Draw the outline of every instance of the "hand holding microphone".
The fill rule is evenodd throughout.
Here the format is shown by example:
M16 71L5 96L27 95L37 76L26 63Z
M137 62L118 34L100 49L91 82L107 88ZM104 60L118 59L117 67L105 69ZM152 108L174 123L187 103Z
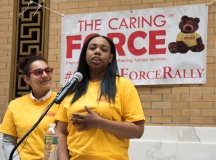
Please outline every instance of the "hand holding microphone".
M71 90L75 87L76 84L82 80L83 76L80 72L76 72L73 76L72 78L63 88L57 95L54 101L56 104L60 104L61 102L64 98L69 92Z

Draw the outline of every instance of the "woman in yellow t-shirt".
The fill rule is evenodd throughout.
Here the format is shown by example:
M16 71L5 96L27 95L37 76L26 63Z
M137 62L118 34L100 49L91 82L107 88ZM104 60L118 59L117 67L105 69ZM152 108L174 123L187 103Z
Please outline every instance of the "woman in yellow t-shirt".
M75 87L65 99L61 103L55 118L57 121L57 128L59 132L59 141L58 152L59 160L128 160L128 155L129 139L134 138L140 138L144 131L144 124L145 118L137 91L131 81L123 77L119 76L116 55L116 49L112 40L104 36L96 35L89 38L84 44L80 56L77 71L83 75L83 79Z
M12 150L22 137L30 130L40 117L44 110L54 99L57 93L51 91L52 78L53 68L50 68L47 62L43 57L39 56L27 56L20 59L18 66L22 71L24 75L23 78L25 82L31 86L31 92L21 97L11 101L9 104L2 123L0 127L0 130L3 134L3 141L2 146L4 153L6 159L8 160L10 156ZM44 155L44 136L47 129L50 123L54 123L54 117L58 109L58 105L53 105L44 117L39 124L28 136L19 146L17 151L14 152L13 156L13 160L21 159L24 160L42 160Z

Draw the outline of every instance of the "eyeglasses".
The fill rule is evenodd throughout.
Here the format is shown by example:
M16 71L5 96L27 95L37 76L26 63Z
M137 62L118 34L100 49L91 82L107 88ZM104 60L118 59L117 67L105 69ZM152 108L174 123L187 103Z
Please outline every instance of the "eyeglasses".
M39 76L43 75L43 71L44 72L48 75L52 74L53 72L53 68L45 68L47 69L42 70L44 69L39 69L33 70L33 71L29 73L29 75L33 73L35 76Z

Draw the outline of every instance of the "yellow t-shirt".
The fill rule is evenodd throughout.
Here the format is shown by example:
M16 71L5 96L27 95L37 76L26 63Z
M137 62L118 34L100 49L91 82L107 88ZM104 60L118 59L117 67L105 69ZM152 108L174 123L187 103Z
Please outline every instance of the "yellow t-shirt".
M197 41L195 40L201 36L199 34L195 32L193 33L184 33L180 32L177 36L177 37L176 41L182 41L186 44L187 44L188 47L191 47L197 45Z
M100 116L107 119L115 121L122 121L133 122L141 120L145 120L145 118L137 91L132 82L125 78L121 77L116 79L117 85L117 92L115 100L116 100L115 104L110 104L103 96L99 102L98 102L100 83L102 82L89 82L88 89L87 93L70 106L72 96L65 98L60 105L60 106L55 118L60 121L68 123L68 134L67 143L71 160L128 160L128 155L129 139L120 138L100 129L91 129L80 132L76 130L76 126L73 126L71 121L69 119L73 113L87 114L84 108L85 105L95 112Z
M43 112L45 108L49 105L56 96L57 93L53 92L50 98L47 99L43 102L36 102L31 99L29 94L25 95L10 102L10 103L6 112L2 123L0 126L0 132L16 137L17 137L17 141L18 141L28 132L30 128L32 128ZM29 135L22 143L18 148L18 151L20 151L19 155L22 160L42 160L44 155L44 137L45 133L48 128L50 123L54 123L54 117L56 114L58 107L58 105L54 104L50 109L42 120L38 125Z

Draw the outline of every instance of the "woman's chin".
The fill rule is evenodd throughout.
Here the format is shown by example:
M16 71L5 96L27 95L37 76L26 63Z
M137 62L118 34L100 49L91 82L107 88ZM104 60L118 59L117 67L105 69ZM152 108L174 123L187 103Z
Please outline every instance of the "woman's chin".
M41 83L42 88L45 90L50 89L52 84L53 83L51 83L48 81Z
M51 85L44 85L42 88L43 91L49 91L51 87Z

